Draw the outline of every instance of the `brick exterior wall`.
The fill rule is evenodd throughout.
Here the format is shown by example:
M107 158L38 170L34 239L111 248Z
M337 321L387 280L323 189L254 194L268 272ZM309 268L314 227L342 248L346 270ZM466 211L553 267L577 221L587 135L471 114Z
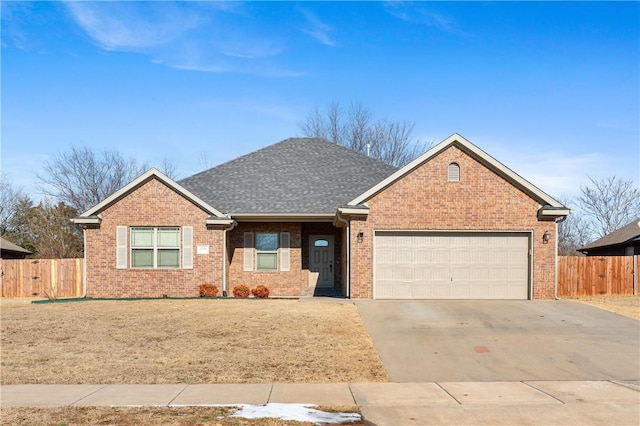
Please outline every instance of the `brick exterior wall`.
M295 297L300 296L304 284L308 282L308 270L304 271L302 267L301 234L301 223L276 223L240 223L228 235L228 251L229 263L228 296L232 297L232 290L234 286L242 284L252 288L262 284L270 290L270 296L278 296L283 297L290 296ZM290 232L290 271L255 271L255 255L254 259L254 271L244 271L244 232L254 232L254 242L256 232ZM280 253L278 253L278 263L280 263Z
M538 221L537 214L540 204L455 146L452 146L447 149L367 201L370 211L366 219L351 220L351 297L356 298L373 298L373 243L375 230L482 230L532 232L533 265L532 270L533 299L547 299L555 297L555 253L557 230L555 221ZM460 182L448 182L447 168L452 161L460 165ZM548 230L552 237L548 244L542 244L542 235ZM364 233L364 240L358 244L356 237L359 231Z
M87 261L87 296L116 298L127 297L198 297L198 284L209 283L217 285L221 290L222 278L222 229L207 229L205 221L210 215L156 179L152 179L100 213L102 221L100 227L86 230L85 254ZM116 226L147 226L154 227L169 226L174 227L193 226L194 240L193 269L116 269ZM209 245L209 255L198 255L195 248L199 245ZM130 249L126 264L130 266ZM130 238L126 244L130 247Z
M314 288L309 286L309 236L314 235L333 235L335 243L335 257L334 264L339 265L341 261L341 257L339 248L341 243L341 232L330 223L239 223L237 227L228 234L228 258L229 264L228 295L232 296L233 287L240 284L244 284L251 288L260 285L265 285L270 291L270 295L278 297L298 297L302 295L313 295ZM290 232L290 271L244 271L244 232L253 232L255 237L255 233L262 232ZM341 273L336 265L335 274L335 288L341 288Z

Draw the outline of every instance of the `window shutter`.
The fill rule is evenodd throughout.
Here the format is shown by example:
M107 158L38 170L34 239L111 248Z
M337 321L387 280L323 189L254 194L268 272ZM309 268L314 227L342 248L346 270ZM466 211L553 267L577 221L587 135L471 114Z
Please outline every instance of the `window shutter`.
M193 226L183 226L182 229L183 236L183 240L182 251L183 249L182 258L182 269L193 269Z
M127 269L127 236L128 226L117 226L116 233L116 269Z
M253 271L253 253L254 255L253 232L244 232L244 249L243 251L244 255L244 259L243 271Z
M290 271L290 233L286 232L282 232L280 235L280 271Z

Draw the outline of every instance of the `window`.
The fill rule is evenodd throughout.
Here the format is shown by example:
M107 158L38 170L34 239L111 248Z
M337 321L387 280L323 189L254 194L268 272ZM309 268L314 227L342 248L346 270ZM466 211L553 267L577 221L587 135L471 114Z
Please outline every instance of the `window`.
M278 233L256 233L256 270L277 270L278 268L277 256L278 250Z
M277 271L286 272L290 271L291 266L290 261L290 241L291 237L289 232L256 232L244 232L243 255L243 271Z
M131 268L180 268L180 228L173 228L135 227L131 229Z
M327 240L323 239L317 239L319 240L315 240L314 245L316 247L327 247L329 246L329 242Z
M460 181L460 166L456 163L450 163L448 167L448 181L451 182L456 182Z

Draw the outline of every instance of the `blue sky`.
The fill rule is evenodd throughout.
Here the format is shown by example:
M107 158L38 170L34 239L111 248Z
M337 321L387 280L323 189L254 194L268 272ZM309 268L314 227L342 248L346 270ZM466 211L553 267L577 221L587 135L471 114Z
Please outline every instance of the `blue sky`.
M361 102L381 118L415 121L415 137L437 143L456 131L553 196L575 196L589 175L598 178L613 175L639 183L640 151L640 2L509 2L242 2L2 2L2 169L16 185L38 198L35 177L45 162L72 145L111 148L158 167L168 157L181 178L300 133L298 125L312 109L333 102Z

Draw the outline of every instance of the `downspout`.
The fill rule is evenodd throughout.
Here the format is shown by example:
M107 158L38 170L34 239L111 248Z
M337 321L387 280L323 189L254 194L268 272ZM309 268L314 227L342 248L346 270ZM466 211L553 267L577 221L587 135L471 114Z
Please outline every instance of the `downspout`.
M84 244L83 251L83 292L82 297L86 299L87 293L87 269L88 271L87 264L87 238L86 227L83 227L83 246Z
M226 265L227 261L227 233L235 228L238 222L233 221L232 225L228 228L223 230L223 241L222 248L223 246L222 255L222 291L223 297L227 297L227 273L226 269L227 269Z
M347 220L341 217L340 212L336 216L337 221L345 224L346 236L346 291L346 298L350 299L350 249L351 251L350 242L350 221Z
M558 246L559 242L558 233L558 225L568 218L566 216L562 216L562 217L554 221L556 226L555 233L555 255L554 260L555 258L554 279L554 299L558 299L557 293L558 283Z

